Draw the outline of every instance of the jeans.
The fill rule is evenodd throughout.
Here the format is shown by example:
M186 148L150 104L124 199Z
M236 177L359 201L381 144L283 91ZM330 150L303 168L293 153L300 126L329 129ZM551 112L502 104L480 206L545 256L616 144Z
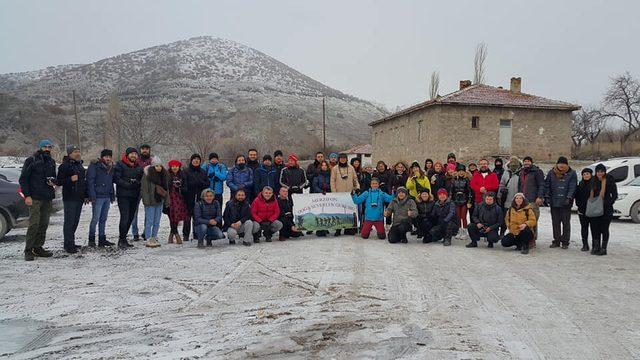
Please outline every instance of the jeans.
M33 204L29 208L29 223L26 235L25 251L29 251L34 248L38 248L44 246L46 235L46 231L49 225L49 221L52 210L52 200L33 200Z
M227 236L229 240L236 241L239 239L240 235L243 235L243 240L245 240L246 242L247 237L251 235L252 233L253 227L253 223L250 219L242 223L239 229L235 229L231 227L230 226L227 230Z
M145 212L144 232L146 239L150 239L152 237L157 238L158 231L160 224L164 204L162 202L156 205L150 206L144 206Z
M210 240L215 240L222 239L224 236L222 230L218 226L203 224L195 225L194 232L199 242L205 239Z
M127 234L136 215L140 200L138 198L128 197L118 197L117 201L120 214L119 231L119 239L126 240Z
M131 232L133 236L139 236L138 219L138 208L136 208L135 214L133 218L133 220L131 224Z
M570 240L570 235L571 231L570 226L571 208L559 208L551 208L551 213L553 232L553 243L560 243L568 245Z
M107 235L105 230L107 217L110 207L110 198L97 198L95 202L92 203L92 216L89 229L89 238L95 238L96 225L98 225L98 233L99 237L103 237Z
M75 233L77 229L82 211L83 201L63 201L64 209L63 235L64 237L64 249L73 249L75 246Z

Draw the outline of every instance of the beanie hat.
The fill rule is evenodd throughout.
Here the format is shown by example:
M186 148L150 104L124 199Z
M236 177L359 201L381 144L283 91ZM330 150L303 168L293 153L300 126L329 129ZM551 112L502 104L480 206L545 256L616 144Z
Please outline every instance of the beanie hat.
M420 167L420 165L418 161L416 160L414 160L411 165L411 168L416 167Z
M405 187L401 186L397 188L396 191L396 192L400 193L398 192L404 192L402 193L408 194L408 190Z
M456 167L456 171L466 171L466 168L464 164L458 164Z
M201 155L197 153L193 153L195 154L192 154L190 158L190 162L197 158L198 159L202 161Z
M446 168L447 172L450 171L456 171L456 164L452 163L448 163Z
M338 156L338 158L348 158L348 157L346 153L340 153Z
M274 153L274 158L279 156L283 156L283 152L280 150L276 150Z
M272 161L272 159L271 155L267 154L264 155L262 160L265 161L267 160Z
M531 156L525 156L523 159L523 161L527 161L527 160L531 162L533 162L533 160Z
M51 140L45 139L39 141L39 148L42 148L47 146L51 146L54 144L50 141Z
M504 162L502 158L499 157L494 160L494 165L497 165L498 163L503 164ZM512 158L513 160L513 157Z
M174 167L182 167L182 163L180 161L173 159L168 162L168 164L169 168Z
M605 172L606 174L606 169L605 165L602 164L602 163L598 163L600 164L597 164L595 168L595 172Z
M336 159L338 158L338 154L334 153L331 153L329 156L330 160L332 158L336 158Z
M582 174L588 173L592 175L593 174L593 170L589 168L585 168L581 171L581 175Z
M213 152L209 154L209 160L213 159L214 158L219 159L219 157L217 153Z
M298 161L298 157L294 154L290 154L288 157L288 160L291 161L296 162Z
M113 156L113 154L112 150L108 149L103 149L100 154L100 156L101 158L107 156Z
M453 158L456 159L456 157L455 153L449 153L447 156L447 161L449 158Z
M153 166L162 165L163 164L161 160L158 156L153 156L151 162L151 166Z
M568 159L564 156L560 156L557 161L556 164L564 164L568 165Z
M442 188L437 191L437 196L444 195L448 197L448 195L449 195L447 190L443 188Z
M125 153L127 156L132 153L136 153L137 154L138 152L136 148L132 147L128 147L125 151Z
M67 150L67 155L69 155L75 151L75 150L79 150L79 147L78 147L74 145L69 145L68 147L67 145L66 152Z
M149 145L145 143L141 144L139 147L139 149L143 149L144 148L149 149L151 148L150 145Z

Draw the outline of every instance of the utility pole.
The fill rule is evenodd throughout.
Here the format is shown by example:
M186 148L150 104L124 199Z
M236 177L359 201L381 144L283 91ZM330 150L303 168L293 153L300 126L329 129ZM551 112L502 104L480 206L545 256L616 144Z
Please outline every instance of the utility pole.
M323 96L322 103L322 111L323 131L323 153L326 153L326 125L325 106L325 99Z
M64 132L64 146L65 152L68 146L67 139L67 129L65 129Z
M76 129L77 145L79 148L82 153L82 148L80 136L80 132L79 121L77 111L76 101L75 90L72 90L73 102L75 118L76 125Z

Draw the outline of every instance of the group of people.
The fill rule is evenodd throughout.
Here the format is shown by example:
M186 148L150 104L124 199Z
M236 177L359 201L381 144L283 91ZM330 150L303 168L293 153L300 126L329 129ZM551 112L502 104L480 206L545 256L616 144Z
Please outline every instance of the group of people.
M582 229L583 251L589 251L588 234L592 233L592 254L605 255L609 237L609 227L617 194L615 182L602 165L597 166L594 175L592 169L583 169L581 182L562 156L546 177L529 156L521 160L513 156L504 167L502 159L496 159L491 170L487 158L464 166L452 152L444 163L426 160L423 166L415 160L410 167L400 160L390 169L384 161L379 161L375 168L363 167L358 157L349 160L346 154L330 154L327 161L324 153L318 152L306 169L301 169L296 154L290 154L285 162L282 151L264 155L260 163L256 148L236 157L233 167L227 168L216 153L210 153L206 163L199 154L193 154L186 166L174 159L164 164L158 156L152 156L149 144L128 148L114 164L113 152L106 148L85 169L80 148L68 146L62 164L57 168L51 155L52 141L42 140L36 153L25 160L19 182L30 212L24 256L29 261L37 257L49 257L53 254L43 248L56 187L61 185L64 208L64 249L70 253L78 252L75 236L83 206L90 203L92 210L88 239L89 247L104 247L117 245L107 240L106 225L110 205L117 201L120 216L117 247L124 249L134 246L127 239L131 230L133 242L143 239L147 247L161 246L157 238L162 214L168 215L170 227L168 242L180 244L190 239L191 229L200 249L212 245L212 241L226 237L231 245L240 242L246 246L265 240L270 243L275 233L280 241L305 235L294 224L292 194L301 194L306 188L312 193L350 192L359 210L359 227L344 230L344 235L354 235L360 230L361 238L368 238L374 228L378 238L394 243L407 243L407 233L414 234L425 243L442 241L445 246L451 245L451 237L469 235L468 247L477 247L481 238L486 238L489 247L500 241L503 246L515 248L526 254L536 242L540 206L546 203L551 207L553 231L552 247L568 248L570 236L570 216L574 198L578 207ZM144 206L144 231L139 235L137 222L140 200ZM231 197L222 207L225 185L230 191ZM316 236L328 236L328 230L319 230ZM599 202L602 211L592 211ZM340 236L343 230L337 229L333 235ZM182 223L182 238L178 230Z

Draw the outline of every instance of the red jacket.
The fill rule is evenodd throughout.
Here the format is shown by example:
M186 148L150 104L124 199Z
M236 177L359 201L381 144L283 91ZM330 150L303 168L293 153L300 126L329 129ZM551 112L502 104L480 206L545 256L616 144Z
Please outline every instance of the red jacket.
M492 192L496 193L498 189L499 185L499 180L495 172L489 172L485 178L480 171L474 173L471 181L470 186L474 193L475 199L475 203L481 203L483 200L483 193L480 192L480 188L484 187L486 190L486 192Z
M280 215L280 211L278 203L274 195L269 201L265 200L262 194L261 194L256 197L251 206L251 213L253 220L258 222L262 222L266 221L273 222L278 219Z

